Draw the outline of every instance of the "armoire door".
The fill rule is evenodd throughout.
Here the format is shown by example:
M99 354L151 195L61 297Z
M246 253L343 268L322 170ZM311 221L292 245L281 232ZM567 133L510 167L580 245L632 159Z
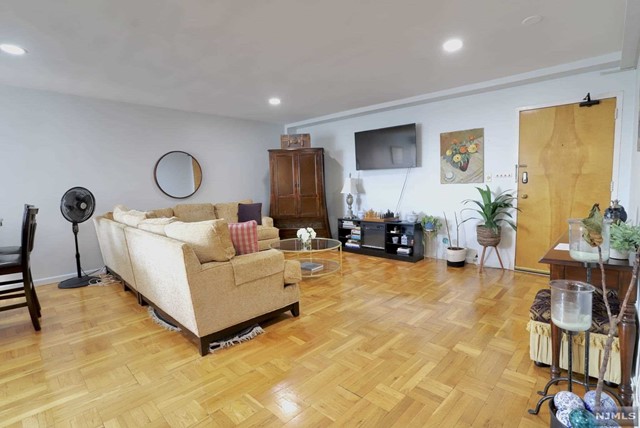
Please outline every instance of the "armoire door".
M325 180L321 179L323 175L322 166L319 162L322 162L321 152L314 153L296 153L297 163L297 170L299 187L298 191L299 195L298 216L303 217L317 217L322 211L321 202L324 194L323 189L319 188Z
M293 216L297 215L297 192L298 180L296 179L298 172L296 157L287 152L282 154L275 154L272 158L272 199L275 203L275 207L272 207L273 212L280 216Z

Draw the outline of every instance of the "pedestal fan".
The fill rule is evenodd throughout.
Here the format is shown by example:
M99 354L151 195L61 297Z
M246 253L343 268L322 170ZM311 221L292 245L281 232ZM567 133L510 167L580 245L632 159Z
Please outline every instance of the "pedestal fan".
M65 219L72 223L72 229L74 234L76 255L77 278L71 278L59 283L57 287L66 289L87 286L92 279L97 279L96 277L88 276L83 276L80 261L80 257L78 243L78 224L88 220L93 214L95 207L95 199L92 193L88 189L81 187L74 187L65 192L61 200L60 209L62 214Z

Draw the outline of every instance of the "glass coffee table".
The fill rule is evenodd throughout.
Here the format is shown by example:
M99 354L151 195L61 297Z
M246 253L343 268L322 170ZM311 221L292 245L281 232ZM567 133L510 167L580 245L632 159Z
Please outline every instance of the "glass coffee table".
M271 248L281 251L285 254L285 258L292 260L297 260L301 263L302 273L302 277L316 277L328 275L342 270L342 246L339 240L324 238L315 238L311 240L311 249L305 249L301 241L295 237L288 239L283 239L270 245Z

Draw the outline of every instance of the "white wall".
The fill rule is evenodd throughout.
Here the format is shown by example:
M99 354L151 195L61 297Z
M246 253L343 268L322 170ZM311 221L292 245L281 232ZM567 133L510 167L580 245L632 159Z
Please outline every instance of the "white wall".
M35 90L0 86L0 217L5 219L0 231L0 245L19 245L21 217L24 203L35 204L40 210L32 265L34 276L40 282L55 282L59 276L75 272L74 246L71 224L64 220L59 210L60 199L64 192L75 185L91 189L97 200L96 214L110 211L116 203L142 210L170 206L183 202L165 196L156 186L153 177L154 164L163 154L172 150L184 150L197 158L203 169L203 184L195 195L184 202L219 202L250 198L263 203L263 213L268 213L269 191L268 148L278 148L281 126L265 123L85 98ZM89 221L80 225L80 247L83 269L88 270L103 266L93 224Z
M395 210L405 177L405 170L355 171L354 132L414 122L418 123L419 159L420 167L411 170L400 209L403 215L412 211L424 212L442 217L443 209L449 216L463 208L461 201L467 198L477 198L476 184L441 185L439 174L439 135L443 132L484 127L485 137L485 174L492 174L494 178L490 185L492 189L517 189L514 178L497 179L495 174L513 173L518 157L518 108L578 102L589 91L594 98L611 95L621 97L620 124L620 153L615 196L633 213L637 213L639 204L637 188L631 189L632 166L637 179L639 162L634 137L637 126L636 107L638 103L635 70L616 73L589 73L452 99L365 115L311 126L304 126L288 131L310 133L313 145L325 147L327 203L334 232L336 219L346 212L344 196L339 193L345 177L350 173L361 178L366 194L360 195L361 203L358 208L381 210ZM514 232L509 229L503 232L501 252L508 268L513 268L515 252ZM475 240L474 221L464 224L460 243L475 250L482 249ZM487 262L487 266L499 266L493 251Z

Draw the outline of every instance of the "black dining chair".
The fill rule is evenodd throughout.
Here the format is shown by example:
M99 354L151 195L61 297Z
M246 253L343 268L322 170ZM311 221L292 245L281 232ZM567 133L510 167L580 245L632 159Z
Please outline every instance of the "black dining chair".
M24 302L14 303L4 306L0 306L0 311L4 311L24 307L28 307L31 319L35 330L39 332L40 328L39 318L41 315L40 310L40 306L33 283L30 266L30 255L33 249L36 226L36 215L39 209L30 205L26 205L23 220L21 245L17 253L7 251L7 249L15 247L3 247L5 252L0 253L0 276L7 275L21 274L22 278L0 282L0 286L5 286L14 285L0 290L0 300L11 300L24 298Z
M0 246L0 255L17 254L19 254L21 250L21 246ZM27 220L28 213L28 209L34 205L26 204L24 206L22 226L24 231L24 229L26 220Z

